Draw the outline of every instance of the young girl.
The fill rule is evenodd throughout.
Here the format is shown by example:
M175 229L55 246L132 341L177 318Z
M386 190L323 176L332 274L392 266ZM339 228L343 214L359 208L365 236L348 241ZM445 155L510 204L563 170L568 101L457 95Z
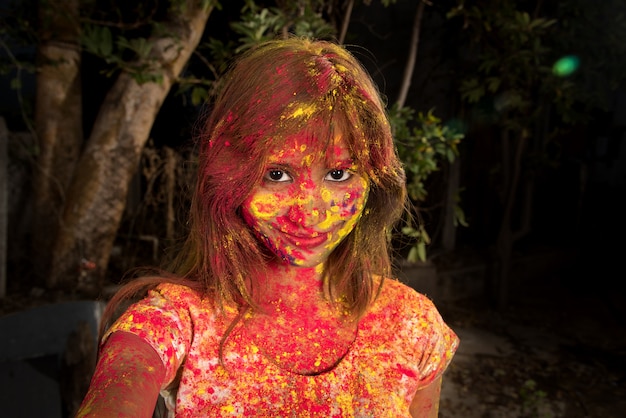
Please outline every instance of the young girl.
M164 399L170 417L436 417L442 375L457 348L458 338L445 323L429 299L391 278L389 232L406 205L405 176L393 144L390 127L379 93L366 71L346 49L329 42L292 38L263 43L241 56L232 67L202 129L197 183L190 213L190 233L172 275L132 282L112 299L108 307L109 316L120 303L141 288L151 288L143 299L129 307L104 334L97 367L78 416L151 417L160 393Z

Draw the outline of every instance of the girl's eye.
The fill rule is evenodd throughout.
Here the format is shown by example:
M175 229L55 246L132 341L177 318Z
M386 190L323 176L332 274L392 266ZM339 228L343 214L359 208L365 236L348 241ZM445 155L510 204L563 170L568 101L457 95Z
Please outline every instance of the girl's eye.
M273 182L282 182L291 181L292 179L285 171L277 169L271 169L266 173L265 178Z
M335 169L333 170L332 170L326 175L325 180L339 182L348 180L352 175L350 171L342 169Z

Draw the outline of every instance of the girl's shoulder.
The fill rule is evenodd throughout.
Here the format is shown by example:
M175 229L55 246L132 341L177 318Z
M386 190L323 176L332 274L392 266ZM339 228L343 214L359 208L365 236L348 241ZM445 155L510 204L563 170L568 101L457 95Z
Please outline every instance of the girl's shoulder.
M423 311L421 312L436 309L434 303L427 295L420 293L413 288L396 279L388 278L383 281L382 287L377 299L375 300L374 305L380 309L405 310L405 309Z
M167 282L160 284L147 295L148 302L157 305L161 303L173 308L186 311L192 318L206 320L210 317L218 317L225 321L232 320L238 313L241 309L235 302L221 300L217 297L211 291L207 291L196 285L183 284L174 282Z
M170 282L164 282L155 287L149 294L157 294L170 301L188 304L194 304L199 303L203 298L203 293L199 290L191 287L185 284Z

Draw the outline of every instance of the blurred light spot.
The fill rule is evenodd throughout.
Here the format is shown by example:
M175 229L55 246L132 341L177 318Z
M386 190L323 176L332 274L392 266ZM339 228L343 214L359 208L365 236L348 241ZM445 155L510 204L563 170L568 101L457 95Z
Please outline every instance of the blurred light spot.
M579 65L579 57L571 55L563 57L556 61L554 65L552 70L555 75L561 77L566 77L572 74L578 69Z

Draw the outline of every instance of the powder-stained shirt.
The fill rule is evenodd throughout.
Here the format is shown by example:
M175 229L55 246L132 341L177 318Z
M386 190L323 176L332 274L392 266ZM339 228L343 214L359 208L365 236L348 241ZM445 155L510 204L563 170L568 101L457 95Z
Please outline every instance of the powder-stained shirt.
M170 417L394 417L409 417L409 406L416 390L429 384L442 374L450 362L458 344L458 337L444 322L431 300L398 281L386 280L380 295L360 320L356 337L345 357L331 370L315 375L304 375L281 369L277 364L266 357L247 332L239 320L223 347L223 364L219 358L219 342L237 313L234 307L217 308L213 300L183 286L164 284L149 293L146 298L133 305L116 321L107 334L120 330L136 334L149 343L157 352L165 365L166 375L161 394L165 399Z

